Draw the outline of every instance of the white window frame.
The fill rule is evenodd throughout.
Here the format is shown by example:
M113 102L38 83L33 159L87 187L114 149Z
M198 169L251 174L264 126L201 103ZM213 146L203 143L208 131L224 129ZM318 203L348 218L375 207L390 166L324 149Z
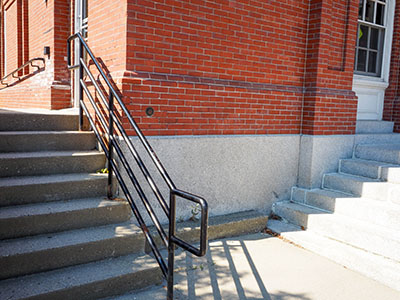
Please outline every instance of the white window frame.
M388 84L390 67L390 59L392 44L393 34L394 20L395 0L386 0L385 19L385 27L386 27L384 40L383 47L382 62L381 67L381 73L380 77L357 74L355 72L353 79L353 85L360 85L364 86L373 87L387 88Z

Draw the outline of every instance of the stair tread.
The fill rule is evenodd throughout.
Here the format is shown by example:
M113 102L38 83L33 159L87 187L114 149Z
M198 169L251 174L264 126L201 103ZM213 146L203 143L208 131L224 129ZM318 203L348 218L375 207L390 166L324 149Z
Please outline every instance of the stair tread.
M104 153L97 150L78 150L74 151L49 151L27 152L18 152L4 153L0 153L0 160L3 159L18 159L31 158L54 157L68 157L75 156L73 157L95 156L104 156Z
M313 214L329 214L330 212L309 206L293 202L289 201L283 201L279 202L276 202L275 205L283 206L283 207L291 209L304 213L308 215Z
M154 275L161 272L154 258L147 255L133 254L104 260L45 272L0 281L0 299L18 299L38 296L62 290L69 290L75 287L80 287L87 285L89 289L84 289L84 292L90 293L90 286L97 282L102 282L114 278L120 280L122 276L145 270L150 270Z
M30 204L2 207L0 210L0 220L3 219L17 218L21 217L30 216L44 215L56 213L60 213L68 211L75 211L94 208L109 206L127 205L126 202L118 201L107 200L106 198L87 198L85 199L77 199L65 201L58 201L42 203Z
M12 239L0 241L0 258L14 255L18 255L51 249L94 242L96 241L105 240L132 235L140 234L142 233L141 229L130 221L122 223L86 228L55 233L44 234L35 236L16 239Z
M0 187L17 186L40 184L52 183L61 182L65 182L98 180L104 180L107 176L107 174L91 173L73 173L71 174L60 174L52 175L30 176L12 177L0 178Z
M345 215L332 213L333 212L324 211L300 204L294 203L287 201L282 202L277 202L280 204L277 204L289 209L305 214L309 217L317 214L319 215L324 214L324 219L320 218L325 222L329 222L336 225L343 225L352 229L359 228L360 230L360 234L374 234L393 240L400 242L400 233L396 230L386 227L380 225L372 224L366 221L353 218Z

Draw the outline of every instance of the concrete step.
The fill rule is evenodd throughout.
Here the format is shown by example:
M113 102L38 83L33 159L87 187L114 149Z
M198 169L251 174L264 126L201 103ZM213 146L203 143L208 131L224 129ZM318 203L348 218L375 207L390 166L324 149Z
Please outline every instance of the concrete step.
M285 223L281 221L273 220L268 220L268 229L279 234L284 238L302 247L334 261L350 269L360 273L399 291L400 289L400 263L395 261L352 246L329 238L324 237L312 231L303 231L300 227Z
M246 234L260 232L265 228L269 217L259 212L253 210L218 216L209 217L208 228L208 238L209 240ZM182 239L189 242L195 242L199 240L200 232L200 226L199 221L190 221L178 222L177 225L177 236ZM163 248L164 245L159 237L155 228L150 226L150 230L154 238L155 242L158 247ZM146 252L148 253L151 251L146 242ZM168 227L166 225L164 228L167 233Z
M400 144L364 144L360 145L356 145L355 152L354 154L356 158L364 159L396 164L400 164Z
M64 268L57 270L39 273L0 281L0 299L6 299L10 300L21 299L39 299L43 300L50 299L66 300L75 299L85 300L86 299L96 299L123 293L134 290L161 283L162 277L161 269L153 258L147 255L132 254L115 258L107 259L101 261Z
M339 191L355 195L378 200L383 201L388 201L392 202L396 204L400 204L400 185L392 183L384 182L378 180L365 177L351 175L345 174L334 173L324 174L323 184L323 188L333 190Z
M354 139L354 143L355 145L362 144L399 144L400 142L400 134L398 133L375 133L371 134L356 134Z
M364 120L358 120L356 124L356 133L365 133L363 134L372 133L393 133L394 123L395 122L384 121Z
M277 202L274 207L274 213L291 223L329 238L334 239L365 250L400 262L400 235L398 231L366 222L340 215L334 214L291 202Z
M391 164L369 160L357 159L341 159L339 163L339 172L354 175L387 181L395 183L400 183L400 165Z
M58 233L52 233L30 237L0 241L0 279L2 279L57 269L63 267L75 265L135 253L144 253L144 237L141 230L135 225L130 222L94 227Z
M400 230L400 206L387 202L383 202L354 196L338 192L321 189L315 189L309 190L294 188L301 190L304 194L302 198L297 198L298 201L307 205L350 217L356 218L356 219L387 227L396 230ZM300 195L300 191L294 191L292 195Z
M160 283L162 278L160 269L153 258L149 256L128 255L55 270L7 279L0 282L0 299L96 299L109 296L122 294L133 290ZM15 240L6 240L0 243L1 248L0 253L11 257L9 261L3 264L0 256L0 263L5 269L24 268L28 270L34 268L39 269L44 267L40 265L43 258L47 260L43 265L68 263L76 255L82 258L103 255L96 253L87 253L91 250L96 252L97 247L96 243L106 243L100 250L110 256L117 255L111 252L113 248L107 241L107 236L112 239L124 239L124 243L128 243L130 237L137 228L122 224L116 225L114 230L112 226L106 226L106 234L100 229L89 229L52 234L49 240L46 235ZM209 224L209 239L241 235L242 233L259 232L265 228L268 218L259 212L249 211L241 213L236 213L223 216L210 217ZM195 245L199 238L198 222L187 221L177 223L178 236ZM134 251L138 250L144 245L142 239L130 244ZM167 253L164 249L161 254L166 258ZM67 257L58 258L68 251ZM7 267L8 264L18 264L14 267ZM35 266L25 266L24 261ZM182 251L178 248L176 252L177 256ZM112 237L114 231L117 237ZM17 270L13 273L22 273ZM154 228L149 228L153 232ZM82 244L78 245L82 239ZM125 251L124 247L121 251Z
M57 175L35 176L4 178L0 178L0 193L1 197L0 206L5 206L54 201L75 199L76 198L84 198L102 196L106 195L107 179L107 174L89 174L81 173L79 174L63 174Z
M71 131L78 130L79 123L78 119L78 115L68 114L49 114L27 113L11 111L2 111L0 114L0 131Z
M68 230L87 227L123 222L128 220L131 214L130 206L124 201L112 201L101 198L84 199L67 201L60 201L45 203L32 204L4 207L0 209L0 239L7 239Z
M48 151L57 151L80 150L84 151L87 150L92 150L96 148L96 138L93 132L85 131L9 131L0 131L0 152L25 152Z
M141 229L129 221L122 224L118 224L88 228L57 233L52 233L17 239L12 239L0 241L0 279L29 274L102 259L109 257L114 257L131 253L139 253L145 250L146 244ZM237 236L246 233L260 232L265 228L268 218L264 215L254 211L211 217L209 224L209 239L215 239L221 237ZM177 222L178 236L188 242L195 243L199 241L199 229L195 221ZM150 226L150 232L155 233L155 229Z
M105 157L104 153L97 151L47 151L45 152L30 152L8 153L0 153L0 177L26 176L39 175L61 174L72 173L88 173L95 172L105 167Z

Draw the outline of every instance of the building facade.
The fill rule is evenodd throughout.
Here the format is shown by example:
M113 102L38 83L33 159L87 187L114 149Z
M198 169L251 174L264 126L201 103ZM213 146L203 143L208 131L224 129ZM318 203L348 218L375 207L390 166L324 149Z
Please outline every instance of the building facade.
M400 3L393 0L299 0L270 1L252 0L151 0L74 0L2 0L1 4L0 75L4 76L35 56L45 58L38 68L26 67L18 72L16 78L8 78L0 91L0 107L60 109L77 106L76 76L67 69L67 37L80 30L122 97L130 112L156 149L178 184L206 197L214 214L253 209L270 210L272 203L289 198L292 185L309 188L320 187L323 173L337 170L337 159L351 157L355 139L357 121L367 120L395 122L395 131L400 131L400 103L398 99L400 40ZM150 106L154 112L151 116L145 113ZM50 47L50 54L44 54L44 47Z

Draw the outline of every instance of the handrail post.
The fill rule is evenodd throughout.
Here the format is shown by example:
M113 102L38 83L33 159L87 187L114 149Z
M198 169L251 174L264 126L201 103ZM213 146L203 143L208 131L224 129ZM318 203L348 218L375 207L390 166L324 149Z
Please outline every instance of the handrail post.
M168 267L167 290L167 300L173 300L173 296L174 274L174 264L175 246L173 242L172 243L172 238L175 234L176 226L176 196L171 189L170 194L170 200L169 223L169 229L168 236L169 234L168 243Z
M82 106L81 101L83 101L83 88L81 82L83 79L83 68L82 64L83 56L83 46L81 41L79 41L79 87L78 91L79 99L79 131L82 131L83 129L83 110Z
M107 166L108 172L108 178L107 195L109 199L111 199L113 195L112 194L112 166L111 162L113 158L113 137L114 139L113 132L113 119L114 99L113 94L110 88L109 93L109 118L108 137L109 141L108 146L108 168Z

